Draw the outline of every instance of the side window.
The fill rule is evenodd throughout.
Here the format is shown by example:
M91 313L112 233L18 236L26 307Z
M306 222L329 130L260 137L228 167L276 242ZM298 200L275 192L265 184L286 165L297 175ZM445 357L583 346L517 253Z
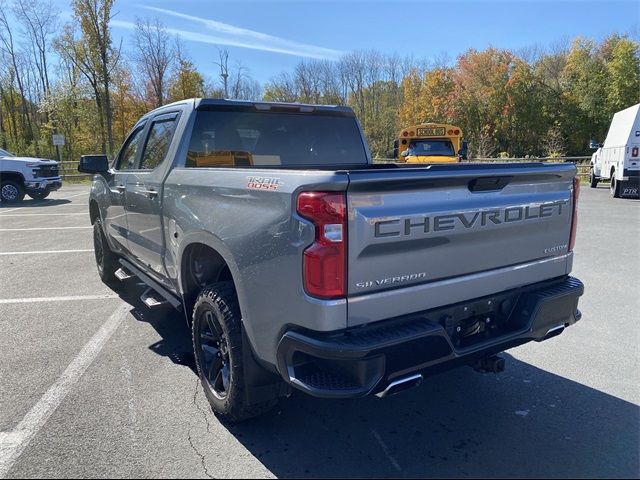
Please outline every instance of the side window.
M172 117L154 121L149 131L149 135L147 141L142 157L141 162L140 169L145 170L152 170L162 163L166 156L172 140L175 129L177 118L174 116Z
M134 168L137 153L140 143L142 133L144 129L144 124L133 131L122 148L119 155L116 170L129 170Z

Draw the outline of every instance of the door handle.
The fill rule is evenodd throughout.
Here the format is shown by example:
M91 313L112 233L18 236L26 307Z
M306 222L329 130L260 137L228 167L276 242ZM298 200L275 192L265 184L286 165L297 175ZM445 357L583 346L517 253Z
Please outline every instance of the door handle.
M123 185L116 185L115 188L119 193L124 193L126 189L127 188Z
M158 191L152 189L148 189L146 190L141 190L141 192L146 194L151 198L156 198L158 194Z

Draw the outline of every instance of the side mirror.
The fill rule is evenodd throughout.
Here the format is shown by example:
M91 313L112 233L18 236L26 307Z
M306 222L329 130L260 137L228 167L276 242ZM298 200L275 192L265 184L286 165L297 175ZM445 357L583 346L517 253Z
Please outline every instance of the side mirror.
M398 157L399 143L397 139L393 141L393 158L397 158Z
M82 173L94 174L98 174L107 172L109 168L109 164L108 159L106 155L85 155L81 157L80 162L78 166L78 171Z
M462 141L462 146L459 151L458 154L461 160L467 160L468 158L468 141Z
M589 147L590 149L594 149L594 150L602 147L603 145L602 143L598 143L598 142L594 140L590 140Z

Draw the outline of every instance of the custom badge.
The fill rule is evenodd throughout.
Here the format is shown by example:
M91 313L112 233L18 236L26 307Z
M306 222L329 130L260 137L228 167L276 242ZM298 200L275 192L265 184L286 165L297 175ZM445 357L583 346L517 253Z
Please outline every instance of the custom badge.
M247 188L251 189L262 190L277 191L283 184L280 179L281 178L273 177L249 176L248 179Z

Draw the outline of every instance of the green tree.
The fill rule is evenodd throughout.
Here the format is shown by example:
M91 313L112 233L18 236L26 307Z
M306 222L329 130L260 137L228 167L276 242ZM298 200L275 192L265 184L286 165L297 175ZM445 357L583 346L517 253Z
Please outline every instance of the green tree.
M608 81L605 89L606 93L607 109L610 114L630 106L636 103L640 100L640 68L639 47L638 43L626 38L621 38L616 41L611 53L611 58L606 66L608 77Z
M109 23L112 18L111 12L114 0L73 0L72 4L75 20L79 23L82 36L80 40L86 61L95 77L100 88L99 93L102 97L102 106L106 135L108 156L112 156L114 152L113 123L113 112L111 96L112 84L112 73L118 65L120 53L113 48Z
M569 120L571 122L569 128L564 127L568 137L569 151L574 152L584 151L588 138L603 138L611 119L606 107L606 95L607 73L605 64L602 57L597 54L597 45L591 40L577 38L573 43L567 57L567 62L562 75L564 106L571 114Z
M204 78L198 71L190 60L183 58L178 61L178 65L170 80L169 87L169 95L170 101L176 101L188 98L200 97L204 97Z

